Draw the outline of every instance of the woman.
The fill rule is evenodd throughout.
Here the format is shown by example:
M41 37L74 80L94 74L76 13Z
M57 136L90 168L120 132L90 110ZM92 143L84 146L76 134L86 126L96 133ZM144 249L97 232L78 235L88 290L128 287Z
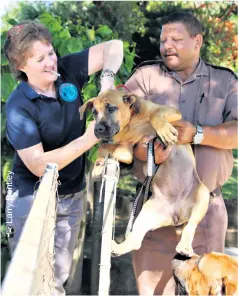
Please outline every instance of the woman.
M99 141L94 134L94 121L90 124L85 132L85 119L81 121L78 110L82 103L81 90L89 75L103 69L100 77L101 91L114 88L114 76L123 61L123 43L117 39L97 45L78 53L71 54L60 58L56 56L48 29L41 24L29 21L10 28L4 47L4 52L16 74L17 79L22 81L11 94L6 104L7 128L7 138L15 150L12 185L13 193L11 197L13 212L14 235L9 241L11 253L14 251L33 200L33 195L36 183L43 174L47 163L58 163L60 184L58 188L59 200L57 211L57 215L55 235L55 279L56 283L55 294L65 294L63 286L69 275L73 253L77 241L82 213L82 198L85 185L85 158L84 153Z

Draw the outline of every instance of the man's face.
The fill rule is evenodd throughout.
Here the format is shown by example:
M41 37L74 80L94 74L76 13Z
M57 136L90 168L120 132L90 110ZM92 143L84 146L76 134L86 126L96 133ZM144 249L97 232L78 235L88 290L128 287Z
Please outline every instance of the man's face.
M170 24L163 25L161 34L160 39L160 50L161 56L166 66L170 69L176 71L181 71L185 70L191 66L196 58L199 57L199 52L200 48L198 46L197 41L197 37L191 37L188 32L184 24L180 23L172 23Z

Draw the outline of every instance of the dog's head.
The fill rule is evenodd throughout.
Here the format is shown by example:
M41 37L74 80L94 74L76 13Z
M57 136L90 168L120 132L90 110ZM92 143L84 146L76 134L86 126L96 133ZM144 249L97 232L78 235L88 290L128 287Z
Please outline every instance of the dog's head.
M177 288L178 295L215 295L219 296L224 295L237 295L238 291L237 283L238 279L238 262L233 258L227 255L219 253L211 253L201 256L195 255L190 258L177 254L172 261L172 266L175 280Z
M83 118L84 112L88 109L92 111L94 118L96 122L95 127L95 133L96 137L100 139L109 140L120 131L128 124L130 120L132 115L139 112L139 99L136 95L115 90L109 90L102 93L97 97L91 99L86 102L79 110L81 119Z

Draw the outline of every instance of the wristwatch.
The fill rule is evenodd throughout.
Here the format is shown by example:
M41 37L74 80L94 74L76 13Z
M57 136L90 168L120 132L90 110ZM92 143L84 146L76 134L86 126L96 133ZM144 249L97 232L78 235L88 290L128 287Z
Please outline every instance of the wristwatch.
M201 144L204 138L203 130L201 126L199 125L197 125L197 130L195 135L194 135L192 144L198 145L196 144Z

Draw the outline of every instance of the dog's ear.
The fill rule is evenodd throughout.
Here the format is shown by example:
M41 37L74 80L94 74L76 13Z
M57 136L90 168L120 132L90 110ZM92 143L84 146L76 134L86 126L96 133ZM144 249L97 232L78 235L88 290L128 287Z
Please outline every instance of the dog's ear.
M93 106L93 103L95 98L93 98L87 101L79 108L80 118L82 121L85 112L87 109L92 110Z
M131 93L127 93L123 95L122 99L124 103L130 106L130 107L135 113L136 114L140 112L140 101L139 96L138 98L135 94Z

